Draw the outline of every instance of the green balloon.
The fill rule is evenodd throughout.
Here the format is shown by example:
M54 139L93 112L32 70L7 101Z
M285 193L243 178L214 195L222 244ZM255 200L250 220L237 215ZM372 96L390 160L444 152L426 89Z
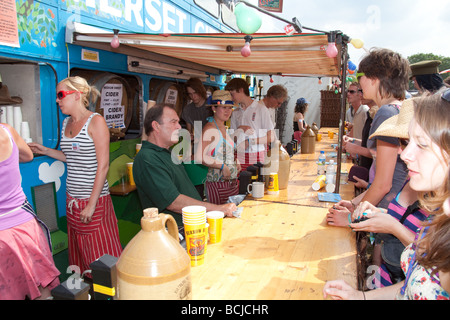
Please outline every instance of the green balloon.
M240 31L246 34L252 34L259 30L262 24L262 20L258 13L253 9L249 7L242 3L239 3L235 8L236 23Z

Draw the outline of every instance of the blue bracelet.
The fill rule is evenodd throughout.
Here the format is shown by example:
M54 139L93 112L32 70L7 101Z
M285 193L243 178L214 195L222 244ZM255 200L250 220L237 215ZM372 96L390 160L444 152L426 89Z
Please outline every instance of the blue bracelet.
M224 162L221 167L220 171L222 171L224 166Z

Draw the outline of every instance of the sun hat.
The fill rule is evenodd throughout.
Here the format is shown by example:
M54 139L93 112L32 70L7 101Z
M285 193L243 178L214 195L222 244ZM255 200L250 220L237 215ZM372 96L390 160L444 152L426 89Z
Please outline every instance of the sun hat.
M370 135L369 140L376 136L387 136L408 139L409 137L408 133L409 125L414 115L414 104L412 99L408 99L403 101L399 114L391 117L384 121L372 135Z
M21 97L15 96L11 97L7 86L6 85L2 85L0 88L0 105L19 104L21 104L23 101Z
M206 102L206 105L211 106L223 105L238 106L233 102L231 94L228 90L215 90L211 96L209 96Z

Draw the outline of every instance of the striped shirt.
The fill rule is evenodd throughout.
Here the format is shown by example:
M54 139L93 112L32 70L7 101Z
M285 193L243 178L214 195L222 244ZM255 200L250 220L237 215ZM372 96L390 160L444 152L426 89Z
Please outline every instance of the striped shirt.
M67 191L72 197L82 199L89 198L91 195L94 182L96 176L98 163L97 164L96 152L94 142L88 133L88 127L91 120L95 115L102 116L97 113L93 113L88 119L76 137L70 138L65 135L65 130L69 117L64 120L61 135L61 151L66 155L67 173ZM109 187L106 178L100 197L109 194Z

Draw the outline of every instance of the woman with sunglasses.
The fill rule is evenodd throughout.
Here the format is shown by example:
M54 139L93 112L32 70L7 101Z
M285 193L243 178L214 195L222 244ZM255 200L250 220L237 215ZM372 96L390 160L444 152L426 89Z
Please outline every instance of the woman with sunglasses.
M61 136L61 150L48 148L36 143L29 144L34 153L43 154L67 163L67 188L66 211L68 227L69 247L69 264L79 266L81 274L88 269L91 262L106 254L118 257L122 250L119 239L117 222L106 178L109 167L109 146L110 134L104 118L100 114L91 112L88 108L90 100L95 101L100 94L95 87L91 87L84 78L76 76L64 79L57 86L57 97L56 101L62 113L70 116L64 119Z
M223 90L216 90L207 102L215 116L208 118L209 122L204 126L202 136L202 147L198 148L197 152L202 152L199 155L203 165L208 166L208 172L206 177L205 186L207 201L216 204L225 204L230 196L238 195L239 191L239 184L238 177L240 170L240 166L235 157L235 143L227 131L225 123L230 117L233 111L234 102L229 91Z
M450 299L450 213L448 209L449 187L450 137L448 129L450 125L450 88L441 95L436 95L414 99L414 117L409 126L409 143L400 156L408 166L411 188L418 192L420 205L431 213L429 218L417 232L413 243L407 246L403 252L401 265L406 279L392 286L366 292L357 291L345 282L340 280L327 282L324 288L324 297L330 296L335 299Z

